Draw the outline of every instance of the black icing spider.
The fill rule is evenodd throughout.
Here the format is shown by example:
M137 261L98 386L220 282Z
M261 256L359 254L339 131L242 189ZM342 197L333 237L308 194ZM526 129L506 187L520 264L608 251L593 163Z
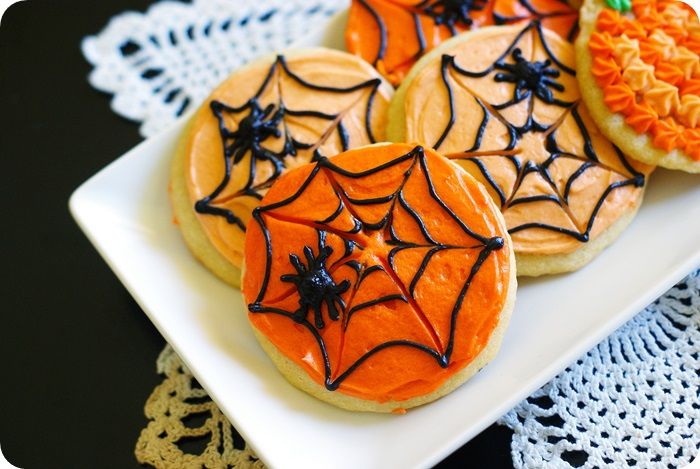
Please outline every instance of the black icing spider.
M334 250L329 246L322 247L317 258L310 247L305 246L303 250L307 261L306 267L296 254L289 254L290 262L297 271L296 275L290 274L282 275L280 280L296 284L299 295L299 303L300 307L293 315L294 321L301 322L306 318L309 308L314 309L314 320L316 328L321 329L325 326L321 310L324 301L327 305L329 318L335 321L340 318L338 307L344 311L345 305L340 295L349 289L350 283L347 279L337 285L327 270L325 263Z
M262 147L261 143L270 137L278 138L283 134L279 128L284 116L284 108L279 108L273 113L276 105L270 104L263 109L259 105L257 99L253 98L242 108L237 109L228 107L224 103L217 101L211 101L212 110L220 122L221 133L225 143L225 153L227 157L233 156L233 163L237 164L242 160L246 152L250 150L254 160L270 161L275 167L275 178L284 170L283 158L287 153L286 145L282 152L276 153ZM240 121L236 130L231 132L224 124L223 112L237 112L249 108L249 114Z
M498 82L508 82L515 83L513 102L517 103L526 98L533 92L539 98L543 101L550 104L556 101L550 87L560 91L564 91L564 86L548 77L557 78L560 74L559 70L549 67L552 63L550 59L543 61L536 61L532 62L524 59L520 48L515 48L512 53L512 57L515 61L514 65L500 61L495 64L496 69L504 70L507 73L497 73L494 78Z
M455 24L460 22L467 26L471 25L473 21L469 13L474 10L480 11L484 8L483 0L437 0L424 7L423 12L434 20L435 24L439 25L443 24L453 30Z

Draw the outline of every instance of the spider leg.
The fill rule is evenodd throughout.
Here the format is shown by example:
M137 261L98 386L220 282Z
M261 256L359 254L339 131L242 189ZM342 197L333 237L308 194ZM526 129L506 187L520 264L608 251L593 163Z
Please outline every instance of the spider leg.
M308 246L304 246L303 251L307 261L309 268L314 265L318 265L318 261L315 258L312 249Z
M300 323L304 321L308 313L308 305L304 304L301 304L299 308L294 312L292 317L294 321Z
M265 107L265 108L262 112L262 119L266 119L268 117L275 107L273 103L270 103L269 105Z
M295 268L299 274L304 274L307 270L306 268L297 255L293 254L290 254L289 257L290 262Z
M548 78L542 78L542 83L551 87L561 92L565 91L565 87L559 83L555 81Z
M505 82L516 83L518 82L518 78L516 76L505 73L496 73L498 74L494 75L494 80L498 82Z
M296 275L289 274L285 274L280 277L280 278L283 282L287 282L297 284L299 283L298 276Z
M543 85L541 85L537 87L536 95L544 101L548 103L552 103L554 100L553 94L551 90L547 87Z
M527 84L524 80L519 80L516 84L514 95L516 102L520 102L530 96L530 90L526 88Z
M231 145L230 150L234 156L233 161L236 164L240 162L243 158L247 150L247 147L241 143L240 145L237 140Z
M262 147L257 143L253 143L252 150L255 158L264 161L269 161L273 165L274 169L274 174L267 180L269 181L274 179L280 175L284 169L284 164L281 159L281 155L276 154Z
M325 325L325 324L322 317L321 304L316 304L318 305L314 305L314 312L315 324L317 329L322 329Z
M344 281L337 285L336 290L336 294L341 294L347 291L351 285L350 281L346 279Z
M555 77L559 77L560 75L560 71L556 69L549 68L545 68L542 73L543 75L548 76Z
M319 250L319 254L317 258L317 262L320 264L325 264L325 262L330 256L333 252L333 248L329 245L325 245Z
M330 319L333 320L338 320L340 317L338 310L336 307L335 302L335 296L330 296L332 297L327 297L325 300L328 310L328 314Z
M509 72L514 73L515 68L514 64L507 63L503 62L496 62L494 66L498 69L504 70Z

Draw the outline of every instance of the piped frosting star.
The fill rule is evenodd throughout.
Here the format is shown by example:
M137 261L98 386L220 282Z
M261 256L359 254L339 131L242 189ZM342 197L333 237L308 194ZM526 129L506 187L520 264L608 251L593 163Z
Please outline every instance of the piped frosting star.
M700 122L700 96L691 94L687 94L681 97L680 104L677 112L680 119L683 124L689 127L697 127Z
M635 39L631 39L626 35L624 34L615 41L615 46L613 54L617 63L623 68L628 67L633 60L638 60L640 56L639 41Z
M637 57L625 68L622 77L632 90L638 92L645 92L655 84L655 70L653 66L645 63Z
M679 106L680 101L677 87L661 81L656 81L656 84L643 94L645 101L658 113L660 117L666 117Z

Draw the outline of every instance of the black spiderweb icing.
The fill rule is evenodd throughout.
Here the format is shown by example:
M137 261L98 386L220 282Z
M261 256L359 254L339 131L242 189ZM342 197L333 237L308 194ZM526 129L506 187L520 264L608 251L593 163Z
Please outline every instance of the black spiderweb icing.
M579 13L574 9L564 0L557 0L561 6L561 10L546 12L539 11L529 0L517 0L517 3L523 6L529 13L527 16L523 15L507 16L501 15L494 11L493 15L496 25L511 24L524 20L535 19L539 20L550 19L556 19L564 17L576 17ZM572 43L576 38L578 30L578 21L572 21L572 24L565 38Z
M454 348L456 323L473 280L489 256L504 246L504 238L485 236L475 232L461 220L457 214L444 203L436 191L423 148L417 147L410 152L375 168L355 173L334 165L331 160L322 157L297 192L285 200L255 209L253 215L265 238L266 252L265 274L256 298L248 307L251 313L281 315L302 326L313 335L324 361L325 386L329 390L336 390L342 382L372 356L392 347L405 347L418 350L433 358L439 366L445 368L449 365ZM379 343L344 369L332 369L328 350L321 333L325 325L322 317L322 307L330 321L342 321L343 334L352 327L351 318L378 304L395 301L410 305L414 313L430 330L434 340L438 335L423 313L414 295L416 288L434 256L439 252L450 250L469 250L475 260L456 297L450 315L449 339L442 345L426 344L407 339L392 340ZM279 298L267 302L266 296L271 277L272 258L275 254L268 222L275 217L275 211L294 203L320 175L327 175L332 181L337 175L354 180L361 180L398 165L407 165L402 181L390 195L365 199L350 198L342 185L336 181L333 190L338 203L337 209L324 220L312 222L298 219L284 221L316 229L318 241L317 246L304 246L301 250L308 262L302 266L297 260L300 253L290 253L290 270L298 273L281 275L282 282L304 277L318 279L299 286L287 294L298 296L299 309L289 310L274 306L279 303ZM456 245L439 242L418 213L411 207L404 194L404 187L411 178L422 178L430 197L437 205L442 214L457 225L468 243ZM363 282L372 280L373 275L386 275L397 291L381 297L362 301L352 299L347 303L337 294L346 290L344 282L336 284L331 274L341 266L349 267L356 273L349 299L353 298ZM418 249L425 252L420 265L410 282L404 284L395 270L395 258L401 251ZM359 259L366 259L356 254L370 248L358 241L357 233L369 234L382 231L386 245L392 248L385 254L377 254L381 261L361 263ZM420 242L402 240L395 229L394 216L397 210L403 210L418 228L423 238ZM380 220L364 220L357 208L389 204L386 213ZM326 240L331 234L343 240L345 251L330 266L326 261L333 252ZM348 230L340 230L331 224L342 212L353 220L354 227ZM320 305L315 309L313 322L308 319L307 305ZM384 327L391 328L392 324L376 324L378 328Z
M476 71L468 70L457 64L454 56L443 55L441 65L442 85L446 88L449 100L449 121L433 148L439 149L453 130L455 123L455 90L450 78L452 74L513 84L513 98L502 103L489 103L475 92L469 91L484 113L472 144L461 153L448 153L448 158L473 164L496 195L502 211L519 204L546 202L558 205L576 229L538 222L527 223L508 227L511 234L530 229L542 229L565 234L581 242L588 242L598 213L608 196L616 189L627 186L642 187L646 181L644 175L632 167L618 148L614 148L621 169L616 169L600 160L581 115L581 104L579 100L568 102L558 98L556 92L562 92L566 88L557 80L564 75L575 76L575 71L559 61L548 46L540 21L533 21L523 28L502 54L487 69ZM597 167L618 175L618 179L608 185L594 205L587 220L576 219L569 205L570 190L577 179ZM557 132L568 119L573 119L576 130L584 143L581 152L575 153L561 149L557 141ZM500 186L488 170L485 158L503 159L503 164L512 165L517 175L514 186L507 188ZM480 150L487 128L492 119L501 122L508 134L508 144L500 149ZM535 161L518 150L518 142L529 134L542 134L546 139L542 150L547 155ZM535 172L550 186L547 194L516 197L526 177ZM528 34L532 34L548 57L545 61L528 60L517 45ZM563 185L556 183L550 171L559 158L575 161L580 165L568 177ZM538 122L534 115L536 101L561 108L560 117L550 124ZM527 105L527 118L522 125L513 125L502 113L514 106Z
M460 33L456 26L464 27L472 27L474 22L472 16L473 12L480 12L488 8L490 4L495 4L494 0L425 0L412 6L403 5L410 11L412 18L412 26L419 44L418 56L422 55L426 50L425 32L421 23L421 18L430 18L437 26L445 25L453 36ZM538 20L555 19L562 17L577 17L577 11L572 9L565 1L561 0L562 9L549 12L540 11L528 0L512 0L522 6L529 14L528 16L519 15L513 16L500 15L495 11L491 11L492 19L494 24L511 24L534 18ZM377 53L372 62L375 66L385 58L389 40L388 29L382 17L369 0L354 0L370 14L379 32L379 45ZM566 36L568 41L573 42L578 30L578 21L572 21L572 25Z
M243 197L250 197L260 200L271 184L286 168L286 158L299 156L301 152L308 152L308 161L313 161L322 157L320 150L321 145L336 133L343 151L348 149L351 144L343 119L347 109L332 113L319 109L291 109L285 104L279 84L282 75L290 78L297 84L311 92L327 92L337 94L368 94L364 118L364 125L370 143L375 142L371 123L373 102L382 80L378 78L367 80L348 87L333 87L314 84L302 78L291 70L284 56L280 55L273 62L256 93L243 106L233 107L215 99L209 103L211 110L218 122L220 138L223 144L223 162L225 173L223 179L212 192L195 203L194 208L198 213L224 217L231 224L245 231L245 221L226 206L230 201ZM298 121L308 118L310 127L317 128L319 120L328 125L328 131L317 141L308 143L296 138L286 122L289 117ZM227 194L219 199L231 182L233 170L247 171L246 183L233 194ZM269 162L272 167L271 175L263 180L256 180L257 162ZM263 94L272 87L277 87L278 100L263 107L260 102ZM230 118L237 118L238 122L233 130L229 126ZM273 150L272 145L280 147Z

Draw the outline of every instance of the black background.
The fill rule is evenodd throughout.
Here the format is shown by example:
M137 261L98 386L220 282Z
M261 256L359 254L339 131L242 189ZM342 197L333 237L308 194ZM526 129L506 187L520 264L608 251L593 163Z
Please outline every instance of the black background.
M30 0L13 5L3 16L0 31L0 149L3 173L1 177L2 255L0 333L0 445L7 460L20 468L119 468L138 467L133 451L140 431L147 424L142 407L154 387L162 381L155 371L155 361L165 342L71 219L67 206L69 195L81 182L141 141L136 124L120 118L109 109L109 97L92 89L86 79L91 68L80 52L80 39L103 28L111 16L128 9L143 11L153 2L144 0ZM442 463L439 468L476 467L511 468L509 430L504 427L492 426Z

